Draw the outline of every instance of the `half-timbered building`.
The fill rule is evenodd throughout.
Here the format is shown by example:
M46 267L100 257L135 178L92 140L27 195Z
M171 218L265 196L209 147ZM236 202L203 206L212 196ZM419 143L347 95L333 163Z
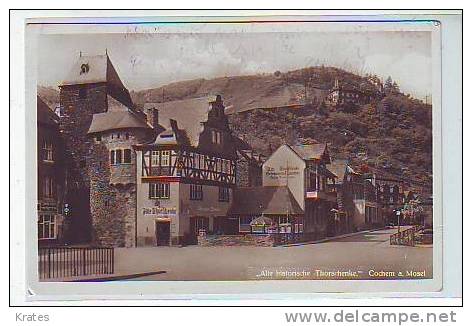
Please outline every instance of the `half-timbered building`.
M231 203L236 182L237 143L230 130L221 95L210 98L199 98L160 103L147 103L144 108L148 115L152 115L164 129L152 142L139 144L134 147L137 157L137 219L138 245L173 245L195 243L198 234L223 233L227 222L227 212Z

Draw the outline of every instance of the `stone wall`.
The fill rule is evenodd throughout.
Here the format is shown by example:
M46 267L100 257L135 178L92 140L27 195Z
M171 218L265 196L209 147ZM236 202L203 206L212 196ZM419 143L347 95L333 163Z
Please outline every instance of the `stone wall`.
M262 169L261 165L256 162L256 161L252 159L248 159L240 155L236 163L236 183L238 187L253 187L262 185Z
M67 185L65 202L69 203L71 208L70 219L70 226L71 242L80 243L89 242L91 238L90 190L90 179L88 175L88 166L93 159L94 155L91 149L91 139L88 138L87 133L94 113L105 112L107 109L107 103L106 84L102 84L75 85L61 86L60 93L60 128L63 136L65 149L65 167L68 171L67 180ZM79 94L83 88L87 94L82 98Z
M263 234L259 235L255 234L247 234L243 235L215 235L197 236L197 245L206 247L217 246L257 246L270 247L274 246L275 240L274 235L270 234Z
M93 158L90 162L89 169L91 191L90 196L90 201L94 239L97 244L118 247L135 247L136 233L136 155L133 149L131 153L131 164L110 165L110 149L131 149L132 145L140 142L144 136L142 132L130 130L121 130L102 133L100 141L93 140ZM118 139L117 132L121 133Z
M94 155L91 151L91 140L87 135L92 119L94 113L106 112L107 108L107 96L105 84L93 84L89 85L80 85L62 86L60 93L61 116L60 125L65 141L65 146L67 150L69 170L74 182L79 182L81 186L89 187L89 180L87 170L87 165L90 159ZM85 89L86 95L84 99L79 96L80 89Z

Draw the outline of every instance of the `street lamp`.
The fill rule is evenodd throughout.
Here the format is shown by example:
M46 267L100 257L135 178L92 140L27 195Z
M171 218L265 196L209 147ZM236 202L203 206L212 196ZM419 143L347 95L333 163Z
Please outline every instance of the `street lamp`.
M401 212L400 210L396 210L397 219L398 233L400 233L400 218Z

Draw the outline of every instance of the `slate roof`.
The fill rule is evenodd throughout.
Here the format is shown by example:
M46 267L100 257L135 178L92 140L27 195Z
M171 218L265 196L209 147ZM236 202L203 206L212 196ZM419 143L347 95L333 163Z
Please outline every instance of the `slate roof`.
M80 56L73 66L65 79L62 84L63 85L83 84L105 82L107 81L107 77L108 57L105 55L97 55L93 56ZM82 65L88 65L88 71L82 74Z
M298 156L305 160L318 160L322 159L323 155L327 150L327 144L325 143L321 144L317 143L313 144L291 145L290 144L290 148L296 152Z
M199 97L201 98L196 98L158 103L145 103L144 107L146 111L152 108L158 109L159 119L159 124L163 126L166 130L172 129L171 120L175 120L177 122L177 126L180 132L185 134L192 146L198 146L200 134L203 130L203 125L202 123L207 121L210 108L208 97Z
M68 74L62 83L61 86L101 83L107 83L108 92L118 98L126 105L133 109L134 107L128 90L124 85L119 76L110 59L107 54L103 55L85 56L81 55L72 66Z
M40 123L51 126L52 127L59 127L59 118L49 107L38 95L37 98L37 122Z
M98 113L93 115L92 121L88 131L88 134L118 129L137 128L152 129L142 117L122 104L109 96L108 99L108 111L103 113Z
M234 197L230 212L231 215L259 215L263 214L268 215L284 215L288 213L294 215L304 214L304 212L299 205L290 191L286 186L262 186L256 187L238 188L234 190Z

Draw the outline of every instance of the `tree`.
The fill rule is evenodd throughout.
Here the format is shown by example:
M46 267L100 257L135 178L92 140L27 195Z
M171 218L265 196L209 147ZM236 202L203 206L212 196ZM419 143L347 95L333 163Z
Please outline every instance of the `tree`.
M402 211L403 216L411 222L416 222L416 218L419 214L423 212L423 208L420 204L420 200L411 200L406 203L405 203L403 208Z
M393 86L393 82L391 76L387 76L389 77L387 78L384 84L384 89L386 93L390 92Z
M318 109L318 113L321 115L325 115L327 110L327 107L325 102L324 100L319 104Z
M399 91L399 87L397 83L395 82L393 82L392 89L393 92L398 93Z

